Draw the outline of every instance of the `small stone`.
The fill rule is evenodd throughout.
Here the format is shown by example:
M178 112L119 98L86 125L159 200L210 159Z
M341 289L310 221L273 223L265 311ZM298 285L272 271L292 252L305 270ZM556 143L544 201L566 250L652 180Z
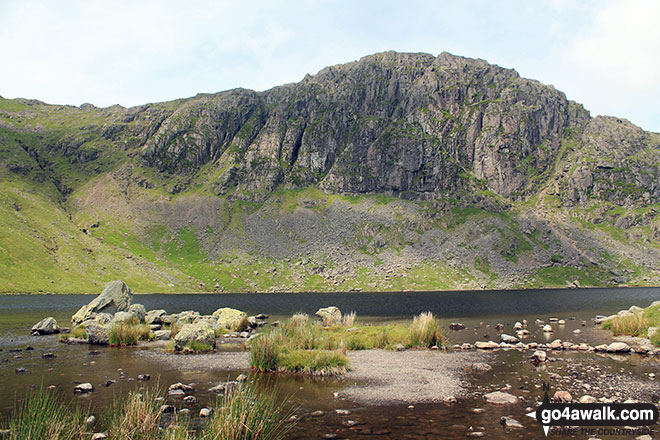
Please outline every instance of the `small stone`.
M491 404L502 405L515 404L519 402L518 398L511 394L500 391L497 391L486 394L483 396L486 402Z
M185 392L183 390L177 389L173 389L175 390L168 390L167 396L168 395L169 397L180 398L178 397L183 397L185 396Z
M74 393L79 394L83 394L90 393L94 391L94 386L90 383L82 383L74 387Z
M196 404L198 400L197 399L195 396L189 395L190 396L186 396L183 400L184 403L188 405L192 405Z
M175 407L171 405L161 405L160 409L160 413L162 414L171 413L175 412Z
M347 409L336 409L335 411L337 415L346 416L351 414L351 411Z
M581 397L580 396L579 403L583 403L587 404L592 403L596 403L598 402L596 398L592 396L588 395L585 395Z
M311 413L310 414L311 417L320 417L324 415L325 414L324 411L320 410L316 410Z
M523 429L523 425L520 422L513 418L509 416L502 416L499 422L507 428L512 429Z
M538 350L534 352L530 358L533 362L541 363L546 361L547 357L547 353L546 352L541 350Z
M610 344L607 347L606 351L612 353L625 353L630 352L630 348L626 343L620 342L614 342Z
M22 367L19 367L15 369L16 373L27 373L27 369Z
M108 438L106 433L96 433L90 438L93 440L104 440Z
M141 374L137 376L137 380L142 381L149 381L150 379L150 375L148 374Z
M238 383L242 383L246 382L248 377L244 374L241 374L234 380Z
M543 332L549 333L553 332L553 329L551 325L547 324L543 326Z
M561 390L557 390L559 391L556 391L552 399L556 402L564 403L568 403L572 402L572 395L567 391Z
M52 359L56 358L56 355L53 353L47 352L49 353L46 353L42 354L42 358L47 359Z
M96 423L96 417L93 415L91 415L85 419L85 423L88 425L92 425Z

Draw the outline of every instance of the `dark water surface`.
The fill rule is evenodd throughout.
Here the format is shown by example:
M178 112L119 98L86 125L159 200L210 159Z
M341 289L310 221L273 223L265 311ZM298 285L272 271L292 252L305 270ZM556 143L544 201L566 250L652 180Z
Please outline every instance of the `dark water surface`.
M454 321L464 322L469 329L450 334L455 343L498 338L495 323L504 323L506 333L513 334L512 324L517 321L557 317L568 321L550 336L531 326L530 341L542 342L555 338L593 344L607 341L609 334L591 324L590 320L597 314L610 314L634 304L643 307L660 298L660 288L619 288L556 290L371 293L236 294L135 295L134 302L144 304L147 309L164 308L171 314L188 309L208 315L220 307L238 308L250 314L267 313L272 319L283 319L299 311L312 314L320 307L334 305L345 311L356 311L359 320L375 322L407 320L424 311L430 311L442 318L444 324ZM141 348L124 348L73 346L58 343L55 336L34 337L29 335L30 327L45 316L53 316L65 327L74 312L93 298L88 295L0 295L0 379L0 415L8 416L16 400L22 398L31 386L55 385L60 392L84 408L97 414L117 396L145 384L135 380L138 374L148 373L165 386L178 381L197 384L199 404L191 408L194 415L213 398L204 392L208 387L246 371L183 371L140 355ZM524 409L490 408L484 414L472 414L469 409L483 405L479 397L463 399L456 405L426 404L410 409L405 406L364 406L332 397L348 384L342 379L314 379L288 376L278 378L278 386L287 394L294 394L294 399L300 406L301 422L290 438L319 438L335 432L339 438L465 438L470 429L484 428L487 438L544 438L537 424L524 416ZM492 354L493 373L474 379L474 385L487 389L494 383L514 389L532 388L547 378L547 371L531 368L524 352L511 351ZM603 357L582 353L566 353L567 362L596 362L615 371L630 371L641 377L651 371L660 373L657 360L632 356L617 358ZM525 427L523 431L505 432L498 423L502 415L514 415ZM97 390L89 396L72 396L73 385L81 382L92 382ZM360 425L345 427L346 419L331 412L337 408L353 408L353 413L348 419L361 421ZM323 417L304 416L317 408L329 412ZM46 351L57 355L52 361L41 358ZM118 381L108 388L99 385L109 379ZM16 374L17 367L27 368L28 373ZM571 332L578 328L583 330L578 336ZM89 355L91 349L100 351L98 355ZM28 345L35 348L31 351L24 350Z

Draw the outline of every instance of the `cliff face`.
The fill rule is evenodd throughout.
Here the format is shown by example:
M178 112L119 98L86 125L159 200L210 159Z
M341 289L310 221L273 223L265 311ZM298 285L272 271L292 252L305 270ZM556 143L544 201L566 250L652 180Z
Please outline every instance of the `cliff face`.
M236 187L239 197L262 199L280 183L296 186L316 184L329 191L399 194L410 199L431 199L452 194L471 187L465 173L483 181L489 190L506 197L519 195L530 182L532 175L544 173L557 155L561 139L571 130L580 130L589 122L588 112L551 87L521 78L516 72L488 64L484 61L458 57L445 53L437 57L425 54L401 54L390 52L366 57L357 62L327 68L297 84L283 86L261 93L239 90L193 99L168 117L141 149L146 163L172 173L189 173L210 161L228 165L216 182L219 194Z
M30 197L38 197L63 217L60 236L85 231L68 263L82 260L77 251L99 263L97 253L129 252L137 267L113 263L114 270L140 274L158 270L161 277L153 286L217 286L228 289L305 288L340 290L356 285L377 289L398 287L388 275L400 269L409 277L426 262L451 263L447 278L466 273L459 284L422 284L428 288L457 287L555 285L578 279L591 284L653 281L659 274L655 254L660 236L659 203L660 137L615 117L591 117L584 108L553 88L484 61L443 53L438 56L389 52L367 56L356 62L326 68L298 82L259 92L241 89L137 107L54 106L31 100L0 100L0 181L8 193L5 217L15 230L44 246L53 275L62 261L58 240L19 214ZM261 257L282 265L287 275L275 285L262 278ZM260 266L249 273L232 273L227 263L239 257L245 267ZM297 258L310 259L316 269L288 266ZM10 241L0 239L0 249L10 247ZM416 288L413 281L398 288ZM224 286L218 270L228 276ZM618 276L622 266L631 273ZM362 280L362 270L373 275ZM7 275L9 284L18 275Z

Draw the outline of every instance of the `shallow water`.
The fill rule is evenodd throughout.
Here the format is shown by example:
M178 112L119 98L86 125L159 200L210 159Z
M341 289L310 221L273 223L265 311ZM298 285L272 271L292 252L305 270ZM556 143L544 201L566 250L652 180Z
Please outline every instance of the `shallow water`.
M320 307L335 305L344 311L355 311L362 322L406 321L422 311L430 311L441 317L444 323L463 322L467 330L449 333L455 343L500 339L494 325L502 323L505 333L513 334L512 324L527 318L532 335L526 340L542 342L555 338L593 344L611 341L609 333L593 326L591 319L597 314L610 314L635 304L643 307L660 298L660 288L621 288L616 289L593 289L475 292L358 293L301 294L135 295L134 301L145 305L148 309L163 308L171 313L190 309L208 315L221 306L239 308L251 314L266 313L273 319L283 319L300 310L312 314ZM615 357L581 353L560 353L557 360L537 369L526 360L527 354L512 350L489 354L494 371L472 375L467 397L452 406L441 404L422 404L410 409L405 406L366 406L332 396L350 384L341 379L314 379L291 376L276 376L277 385L284 395L290 395L300 408L297 412L301 420L290 438L319 438L326 434L336 434L338 438L464 438L473 430L483 430L488 438L544 438L536 422L524 416L525 406L532 406L543 397L537 386L549 379L549 372L565 374L567 366L596 363L604 369L638 378L650 372L660 373L656 359L634 356ZM245 371L181 371L141 355L140 348L122 348L73 346L57 343L55 336L32 337L28 329L45 316L54 316L61 325L66 325L74 312L93 298L85 295L62 295L52 296L12 295L0 297L0 393L5 398L0 401L0 412L6 416L31 387L53 385L80 406L97 414L116 397L145 383L135 380L138 374L151 374L151 384L158 381L164 386L178 381L197 384L199 404L191 407L193 413L215 398L204 391L218 382L232 378ZM512 408L488 406L485 413L475 415L470 409L484 406L480 396L494 385L499 388L508 386L511 392L525 397L525 403ZM567 320L565 327L553 324L555 331L550 337L533 324L537 318L547 321L551 316ZM525 426L524 430L505 432L499 423L500 416L513 416ZM73 396L72 389L78 382L92 382L97 390L85 396ZM351 416L337 416L333 410L339 408L352 408ZM327 411L323 417L310 417L309 413L319 409ZM46 352L56 353L56 359L46 360L40 356ZM269 387L276 378L268 377L259 379ZM353 427L345 426L347 419L361 422ZM26 368L28 373L16 374L16 367ZM102 386L108 379L117 380L110 387ZM579 336L572 333L575 329L581 329ZM28 345L35 348L31 351L24 350ZM98 354L90 355L90 350L98 350Z

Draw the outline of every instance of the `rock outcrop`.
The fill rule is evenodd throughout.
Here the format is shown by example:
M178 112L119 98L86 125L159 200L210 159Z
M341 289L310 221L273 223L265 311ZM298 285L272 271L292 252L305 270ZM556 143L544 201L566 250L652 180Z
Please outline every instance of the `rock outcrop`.
M72 318L72 324L77 325L87 320L95 318L98 313L105 313L114 314L118 312L127 312L132 303L132 291L122 280L118 280L107 283L101 294L94 299L87 305L80 308Z
M56 320L52 317L48 317L36 323L31 329L31 332L41 335L48 335L52 334L59 333L60 328Z

